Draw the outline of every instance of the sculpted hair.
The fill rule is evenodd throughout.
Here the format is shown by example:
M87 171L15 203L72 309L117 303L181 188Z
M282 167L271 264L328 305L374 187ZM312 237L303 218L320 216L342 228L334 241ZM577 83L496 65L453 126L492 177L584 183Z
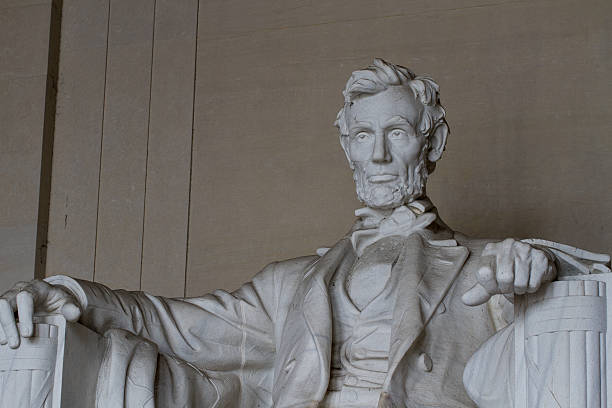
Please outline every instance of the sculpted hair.
M343 92L344 98L344 104L337 116L335 126L339 128L341 135L345 136L349 134L346 116L353 99L365 95L372 95L386 90L389 86L404 85L411 89L416 99L420 101L424 108L416 130L427 138L433 129L442 123L446 124L445 111L439 101L439 85L432 79L425 76L417 76L407 68L389 63L376 57L371 66L362 70L354 71L348 81Z

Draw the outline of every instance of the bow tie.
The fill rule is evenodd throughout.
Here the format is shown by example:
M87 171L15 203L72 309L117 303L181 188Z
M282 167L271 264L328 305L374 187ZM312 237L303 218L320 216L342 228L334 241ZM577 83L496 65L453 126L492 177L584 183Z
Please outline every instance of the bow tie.
M360 218L357 226L357 230L352 233L351 237L351 241L356 252L359 258L367 247L381 239L390 236L402 236L406 237L417 231L422 230L426 228L435 221L437 217L434 211L428 211L433 209L433 204L427 199L412 202L406 205L403 205L392 210L378 210L366 207L356 210L354 214Z

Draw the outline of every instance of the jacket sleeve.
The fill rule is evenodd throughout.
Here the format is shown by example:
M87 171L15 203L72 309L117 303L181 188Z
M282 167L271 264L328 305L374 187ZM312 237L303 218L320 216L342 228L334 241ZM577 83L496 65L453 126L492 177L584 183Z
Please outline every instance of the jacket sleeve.
M234 292L218 290L204 296L192 298L165 298L142 292L133 292L122 290L112 290L102 284L59 276L47 278L48 283L65 286L78 298L84 309L79 322L101 334L115 328L126 330L157 344L160 352L177 357L200 368L224 371L239 369L248 366L255 369L264 365L269 366L275 352L274 325L278 307L278 264L274 263L267 266L250 281Z

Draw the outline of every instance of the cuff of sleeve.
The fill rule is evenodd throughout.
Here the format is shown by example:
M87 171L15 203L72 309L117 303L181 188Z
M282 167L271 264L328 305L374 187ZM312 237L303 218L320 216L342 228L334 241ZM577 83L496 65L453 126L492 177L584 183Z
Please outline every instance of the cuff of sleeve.
M550 249L543 246L536 246L536 248L540 249L545 255L548 259L549 263L549 268L553 268L554 278L556 280L559 274L560 267L557 258L554 254ZM547 271L550 272L552 271Z
M66 289L69 293L73 295L77 301L78 301L82 311L85 311L88 305L87 297L84 290L78 282L74 279L68 276L62 275L56 275L45 278L44 281L54 286L61 286Z

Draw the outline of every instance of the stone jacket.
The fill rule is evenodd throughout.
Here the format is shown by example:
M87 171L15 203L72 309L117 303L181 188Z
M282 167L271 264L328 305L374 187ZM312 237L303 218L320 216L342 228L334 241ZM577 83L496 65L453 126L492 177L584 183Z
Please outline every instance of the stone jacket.
M50 279L51 283L65 285L74 292L84 306L81 322L99 333L112 329L122 329L156 344L161 356L170 356L181 369L195 373L198 379L169 392L174 396L156 406L301 407L316 407L326 394L330 376L332 314L327 286L334 273L341 268L352 268L356 255L349 237L344 237L322 256L308 256L270 264L235 292L217 291L201 297L174 299L153 296L145 293L110 289L100 284L60 277ZM466 364L477 348L496 332L486 305L474 307L463 305L461 297L475 282L475 271L487 240L475 240L447 230L435 232L424 230L405 237L399 257L393 267L394 273L401 273L399 296L395 301L390 347L389 370L378 407L476 407L464 390L462 378ZM190 385L196 387L202 377L212 386L182 405L169 404L178 392L196 395L185 388Z

